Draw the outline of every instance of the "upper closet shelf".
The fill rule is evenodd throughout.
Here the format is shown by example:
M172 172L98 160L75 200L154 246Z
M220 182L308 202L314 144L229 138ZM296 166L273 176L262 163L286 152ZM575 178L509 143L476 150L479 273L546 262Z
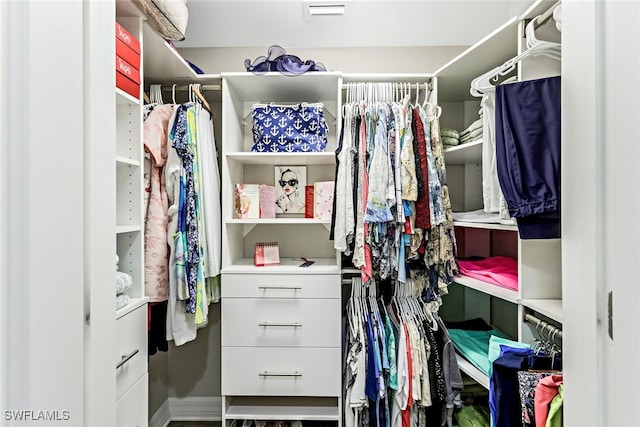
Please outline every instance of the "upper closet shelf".
M538 0L527 10L522 15L514 17L440 68L434 73L437 77L438 89L438 101L461 101L479 99L472 96L470 92L470 84L473 79L492 69L517 55L520 35L518 29L520 20L532 19L553 7L557 0Z
M438 101L460 101L477 99L470 94L470 82L476 77L502 63L517 54L518 28L518 17L514 17L490 34L466 50L435 72L438 82Z
M251 100L251 102L317 102L326 100L328 94L335 94L335 99L338 98L339 80L343 74L336 72L312 72L296 76L286 76L277 72L271 72L261 75L257 75L246 72L231 72L220 74L232 93L242 100Z
M388 82L409 83L421 83L428 82L433 76L433 74L411 73L343 73L343 83L362 82L377 82L384 83Z

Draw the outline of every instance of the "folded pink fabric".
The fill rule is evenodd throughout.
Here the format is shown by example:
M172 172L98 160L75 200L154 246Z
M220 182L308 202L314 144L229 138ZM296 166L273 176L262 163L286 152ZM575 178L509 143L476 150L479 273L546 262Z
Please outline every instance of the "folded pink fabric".
M514 290L518 290L518 268L516 260L508 257L497 256L479 260L458 260L460 274L503 287Z

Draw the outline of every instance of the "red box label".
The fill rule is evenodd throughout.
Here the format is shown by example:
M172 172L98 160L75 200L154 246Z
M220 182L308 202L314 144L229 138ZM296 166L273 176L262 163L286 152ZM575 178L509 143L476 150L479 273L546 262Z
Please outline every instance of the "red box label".
M140 68L140 55L137 53L123 42L120 39L116 38L116 55L121 58L136 69L139 70Z
M137 53L140 54L141 50L140 49L140 43L138 39L137 39L128 31L117 22L116 21L116 25L115 29L116 33L116 37L124 42L128 46Z
M136 83L140 83L140 72L120 57L116 56L116 70L123 74Z

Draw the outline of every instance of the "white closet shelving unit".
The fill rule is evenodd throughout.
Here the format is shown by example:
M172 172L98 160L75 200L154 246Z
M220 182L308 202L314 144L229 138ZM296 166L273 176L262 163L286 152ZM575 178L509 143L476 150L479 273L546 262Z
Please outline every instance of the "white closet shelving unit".
M518 261L518 290L511 290L465 276L458 276L450 288L450 294L444 297L443 316L458 320L480 317L520 342L530 342L535 336L535 328L524 320L528 312L560 328L562 322L561 239L520 240L516 225L478 223L455 221L459 256L510 256ZM513 58L526 47L524 27L528 21L553 7L556 2L540 0L533 5L520 17L515 17L475 44L437 71L438 103L443 109L440 121L442 127L463 130L479 117L480 99L470 95L470 86L473 79ZM482 187L482 140L445 149L445 159L452 207L454 211L470 211L483 208ZM517 73L520 80L560 75L560 62L541 57L532 57L519 64ZM488 377L459 356L460 368L481 384L488 388ZM559 33L551 23L538 30L559 40Z
M228 426L234 420L311 420L340 422L341 406L341 307L340 258L329 238L330 221L303 218L303 214L272 219L239 220L233 218L234 183L274 184L274 165L307 166L307 185L320 181L333 180L335 175L335 152L340 122L340 74L329 72L289 77L276 72L260 76L244 73L222 73L223 130L222 135L222 297L221 316L222 374L221 381L223 425ZM322 102L329 130L328 146L323 153L252 153L251 104L266 102L285 103ZM254 244L261 241L278 241L281 261L279 266L257 267L253 265ZM301 268L301 256L316 261L311 267Z
M147 300L144 290L144 255L143 171L142 114L141 90L137 98L115 87L116 109L116 156L115 160L116 174L116 214L115 235L119 271L131 274L134 284L127 292L131 302L116 311L116 346L114 354L114 364L116 375L116 425L134 425L145 426L148 422ZM124 2L117 2L116 21L143 43L142 29L143 25L142 19L131 14L132 9L127 9Z

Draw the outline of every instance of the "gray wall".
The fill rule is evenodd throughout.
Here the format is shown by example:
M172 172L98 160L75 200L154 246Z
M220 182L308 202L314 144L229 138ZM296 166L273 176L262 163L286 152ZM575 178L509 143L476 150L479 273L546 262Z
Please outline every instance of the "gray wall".
M466 48L465 46L366 48L329 48L289 49L286 53L298 56L303 60L311 59L322 64L330 71L341 71L347 73L432 73ZM180 49L180 53L187 59L195 64L206 73L213 74L223 72L246 71L244 64L245 59L253 60L259 56L267 56L268 46L257 48L188 48Z
M207 397L220 397L220 308L219 304L211 304L208 326L198 331L198 338L190 343L177 347L170 343L169 352L155 355L151 357L149 368L150 373L149 394L149 417L153 415L168 398ZM461 46L443 47L362 48L316 49L293 49L287 52L299 56L302 60L311 59L323 63L328 70L350 73L432 73L463 51L467 47ZM209 74L244 71L244 60L267 54L267 47L255 48L190 48L180 49L180 54ZM219 148L221 137L221 109L219 103L220 95L204 92L214 108L214 128L216 140ZM176 100L181 103L183 93Z

